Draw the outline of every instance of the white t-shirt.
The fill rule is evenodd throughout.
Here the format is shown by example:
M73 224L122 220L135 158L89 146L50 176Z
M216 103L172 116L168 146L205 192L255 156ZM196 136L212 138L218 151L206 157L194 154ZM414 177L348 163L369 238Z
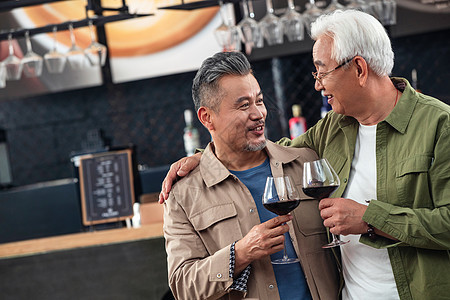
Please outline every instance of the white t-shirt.
M341 246L343 269L345 284L343 291L343 300L361 300L374 299L391 300L399 298L387 250L385 249L376 249L363 244L359 242L360 235L349 235L341 238L343 240L349 240L350 242ZM360 124L358 135L356 141L354 157L352 163L352 168L350 173L349 182L343 197L351 199L363 204L367 204L364 200L376 199L377 195L376 190L376 182L377 178L376 167L376 125L372 126L365 126Z

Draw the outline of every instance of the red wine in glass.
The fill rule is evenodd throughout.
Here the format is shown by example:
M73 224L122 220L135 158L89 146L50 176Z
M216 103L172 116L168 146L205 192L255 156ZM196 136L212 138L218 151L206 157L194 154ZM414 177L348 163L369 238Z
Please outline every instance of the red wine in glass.
M339 177L326 159L320 159L318 160L304 163L303 174L303 185L302 189L305 194L316 199L320 200L328 197L338 188L340 184ZM331 243L321 246L324 248L329 248L339 246L344 244L349 241L341 241L336 235L332 234L333 239Z
M278 215L286 215L300 204L300 194L294 185L292 180L289 176L275 177L269 176L266 181L262 202L264 207L268 210ZM272 264L287 264L299 262L299 258L289 258L286 251L286 241L284 241L284 247L283 258L274 260L272 260Z
M319 200L325 198L329 197L339 186L337 185L333 185L335 186L331 186L311 187L306 187L308 188L303 187L302 189L305 194L311 197Z
M264 207L268 210L278 215L285 215L287 214L294 209L300 204L300 200L299 199L295 199L293 200L285 201L281 201L263 204Z

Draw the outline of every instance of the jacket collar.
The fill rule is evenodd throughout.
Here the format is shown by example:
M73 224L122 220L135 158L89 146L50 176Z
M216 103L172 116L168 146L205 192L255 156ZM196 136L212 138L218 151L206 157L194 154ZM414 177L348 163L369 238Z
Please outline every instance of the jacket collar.
M385 121L398 131L403 134L405 133L408 125L410 121L418 99L418 93L415 91L407 80L403 78L397 78L393 77L391 79L396 88L402 92L402 96L398 100L397 104L392 111L387 117Z
M199 168L200 166L200 173L206 186L210 187L219 183L224 180L230 176L233 176L229 171L215 155L213 149L213 143L209 143L204 152L201 158ZM290 162L298 158L299 154L296 153L295 149L290 148L281 146L267 140L265 150L271 162L279 162L285 164Z

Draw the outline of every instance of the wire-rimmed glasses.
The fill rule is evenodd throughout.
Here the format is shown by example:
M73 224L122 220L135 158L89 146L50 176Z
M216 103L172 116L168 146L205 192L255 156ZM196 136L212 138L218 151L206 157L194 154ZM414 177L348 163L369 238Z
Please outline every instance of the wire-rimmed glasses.
M329 71L325 72L323 72L319 74L319 72L312 72L312 75L316 81L317 80L322 86L322 79L329 74L338 69L342 67L353 60L354 57L351 58L346 60L342 63L333 69Z

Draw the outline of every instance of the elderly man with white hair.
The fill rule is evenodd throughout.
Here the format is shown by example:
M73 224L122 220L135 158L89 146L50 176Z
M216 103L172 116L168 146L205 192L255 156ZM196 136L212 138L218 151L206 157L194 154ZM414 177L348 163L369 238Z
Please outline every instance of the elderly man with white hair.
M374 17L360 11L348 10L321 16L311 27L311 36L315 42L313 50L315 89L324 93L333 109L326 116L304 134L292 140L282 139L281 144L296 147L307 147L314 150L322 158L327 158L339 175L342 184L332 197L320 201L319 207L325 226L330 228L331 233L343 235L351 241L341 247L344 281L343 299L449 299L450 279L450 106L434 98L415 91L405 78L389 78L394 62L394 56L389 38L384 28ZM197 164L196 158L175 162L164 183L160 199L166 198L175 174L181 175Z

